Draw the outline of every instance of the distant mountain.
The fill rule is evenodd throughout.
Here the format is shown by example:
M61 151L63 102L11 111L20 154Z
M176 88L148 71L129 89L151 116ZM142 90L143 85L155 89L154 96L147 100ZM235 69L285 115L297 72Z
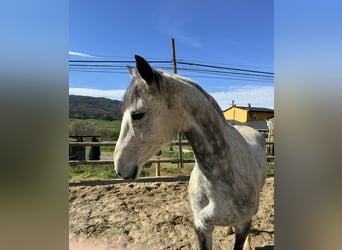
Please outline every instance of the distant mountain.
M120 108L121 104L120 101L99 97L80 96L74 95L69 95L69 118L91 119L114 120L122 120L122 113Z

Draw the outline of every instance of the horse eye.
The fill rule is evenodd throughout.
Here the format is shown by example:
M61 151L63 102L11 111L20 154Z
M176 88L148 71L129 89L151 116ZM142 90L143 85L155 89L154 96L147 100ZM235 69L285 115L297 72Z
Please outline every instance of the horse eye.
M133 120L139 120L143 118L145 114L145 113L137 111L133 111L135 112L131 112L131 116Z

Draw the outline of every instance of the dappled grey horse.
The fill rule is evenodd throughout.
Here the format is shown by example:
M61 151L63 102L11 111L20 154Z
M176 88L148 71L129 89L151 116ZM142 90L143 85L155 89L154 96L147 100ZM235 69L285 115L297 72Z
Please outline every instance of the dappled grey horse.
M256 130L245 126L233 126L227 123L217 102L198 85L189 79L176 75L153 69L143 57L135 56L137 69L128 67L132 80L123 98L123 117L120 134L114 153L114 162L116 171L123 179L134 179L138 177L142 169L143 164L151 158L159 149L172 141L178 133L183 132L191 144L196 158L196 163L191 175L189 186L189 196L194 216L194 225L198 240L200 249L212 249L212 233L215 225L232 226L235 230L235 242L234 249L249 249L249 231L251 226L252 216L256 214L259 204L259 196L266 177L266 160L264 150L264 139Z

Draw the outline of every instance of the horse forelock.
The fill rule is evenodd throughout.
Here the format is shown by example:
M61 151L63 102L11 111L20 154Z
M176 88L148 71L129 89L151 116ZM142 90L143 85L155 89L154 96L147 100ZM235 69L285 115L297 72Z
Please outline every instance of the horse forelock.
M138 86L136 77L134 77L126 90L124 94L121 108L123 112L127 109L127 107L133 103L133 102L139 98L140 94L140 92Z
M121 108L123 112L127 109L128 106L136 104L138 101L140 99L147 95L148 91L149 93L149 88L145 81L138 75L134 75L132 79L130 84L126 90L124 95ZM161 86L160 88L161 77L158 71L154 70L155 76L154 80L154 84L156 85L158 91L160 91Z
M125 93L123 97L123 100L121 108L123 112L130 106L132 105L136 105L140 99L141 100L142 100L149 90L147 85L143 83L143 80L138 77L134 77L131 82Z

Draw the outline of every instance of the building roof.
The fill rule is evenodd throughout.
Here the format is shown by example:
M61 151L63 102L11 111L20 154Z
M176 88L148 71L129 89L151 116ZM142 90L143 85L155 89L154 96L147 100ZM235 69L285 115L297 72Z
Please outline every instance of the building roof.
M268 128L266 120L260 120L244 122L245 123L234 121L236 120L226 120L230 123L234 125L245 125L253 128L260 131L268 131Z
M275 111L272 109L261 107L245 106L239 106L233 105L235 106L231 106L223 111L224 112L234 107L237 108L243 109L248 111L257 112L272 113Z

